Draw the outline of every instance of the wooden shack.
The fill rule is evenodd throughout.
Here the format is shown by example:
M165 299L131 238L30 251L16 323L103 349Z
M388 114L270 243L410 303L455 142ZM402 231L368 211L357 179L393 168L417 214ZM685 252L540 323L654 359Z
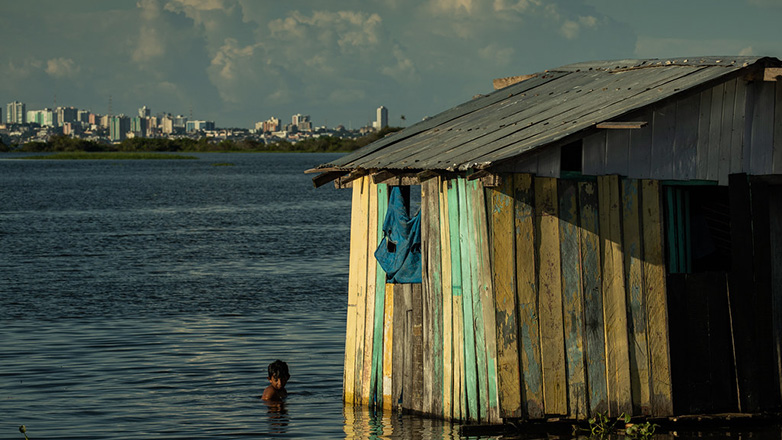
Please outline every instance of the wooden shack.
M779 409L782 392L782 146L782 62L768 57L698 57L663 60L631 60L578 63L500 82L508 85L459 105L313 170L316 187L332 181L339 187L352 187L349 285L344 374L344 400L348 403L404 410L460 421L493 423L519 419L585 419L596 414L662 417L680 414L731 412L753 413ZM396 185L420 199L422 283L390 285L373 255L382 237L389 190Z

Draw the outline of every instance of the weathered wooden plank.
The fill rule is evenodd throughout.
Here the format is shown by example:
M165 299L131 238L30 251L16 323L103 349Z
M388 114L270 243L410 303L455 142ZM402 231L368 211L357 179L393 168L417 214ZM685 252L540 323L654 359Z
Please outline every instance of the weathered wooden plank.
M746 98L747 90L747 82L742 79L738 79L736 83L736 91L733 114L731 143L730 150L730 174L742 172L743 159L742 161L746 108L747 102Z
M343 379L343 399L345 403L358 403L355 386L356 382L357 339L358 303L358 297L362 284L366 282L366 271L367 207L365 203L367 195L362 184L353 186L352 201L351 222L350 255L346 336L345 357ZM364 270L360 268L362 257L364 262ZM363 271L363 282L361 280Z
M622 186L623 243L624 257L624 268L625 272L629 318L629 332L631 377L633 410L634 414L651 415L651 408L650 380L647 335L647 328L646 305L643 280L642 232L640 222L640 202L638 181L633 179L626 179L621 182Z
M421 283L410 284L412 296L412 336L411 340L412 346L412 370L408 370L412 376L412 382L410 390L412 395L412 399L411 404L408 408L419 413L423 412L424 367L423 358L423 295Z
M431 321L423 326L431 336L430 343L425 346L425 357L431 357L431 364L425 361L425 371L432 371L426 376L431 376L431 406L425 406L425 410L430 414L439 415L443 414L443 343L444 339L443 310L443 287L440 221L440 190L439 179L432 179L421 186L426 188L428 200L426 204L429 215L428 221L430 234L428 241L430 247L427 273L430 280L431 294L425 297L430 299L431 303L425 306L424 311L431 310Z
M606 413L608 409L608 401L606 381L605 329L604 324L601 267L601 247L598 219L598 200L596 184L590 182L579 182L579 201L581 232L581 251L584 299L584 317L585 323L586 357L590 414Z
M372 377L374 353L375 307L376 291L377 261L372 257L378 244L378 187L368 178L367 182L368 210L367 243L366 304L363 348L364 347L362 374L361 403L366 406L372 402L374 382Z
M586 175L600 175L604 173L605 168L606 146L606 132L602 131L595 134L588 136L583 139L583 156L582 173Z
M494 284L497 332L499 400L502 418L522 418L521 395L521 382L518 343L518 327L516 301L514 200L513 195L513 175L503 176L501 186L491 189L491 222Z
M771 263L771 290L772 336L774 355L774 370L777 388L777 395L782 399L782 194L779 190L779 186L775 186L769 193L770 243ZM778 83L777 90L782 89Z
M603 294L604 317L606 330L606 343L607 385L609 401L609 415L617 416L623 413L629 414L632 410L629 354L623 257L621 242L621 229L619 183L618 176L600 176L598 180L598 195L600 210L599 215L603 272L602 286Z
M394 407L400 406L404 408L409 408L409 399L412 395L411 392L406 392L410 386L412 373L412 294L410 284L393 284L394 288L393 299L393 326L394 330L392 362L392 401Z
M764 82L755 85L755 89L756 93L754 103L755 107L753 115L752 127L750 168L749 172L756 175L763 174L769 174L772 168L771 165L773 158L773 134L775 87L775 82Z
M677 102L676 107L677 120L676 124L673 151L674 175L679 179L684 180L695 179L697 172L696 166L697 154L698 126L700 99L700 95L693 95Z
M724 107L722 103L724 92L724 84L719 84L712 89L710 113L709 117L708 168L707 180L719 180L719 161L720 143L722 127L722 112Z
M458 206L458 230L460 243L462 278L462 301L463 313L465 392L467 407L467 413L466 418L471 421L480 421L479 409L480 405L478 367L478 356L476 352L476 329L473 297L474 293L472 259L471 239L469 211L467 201L465 179L459 178L457 182Z
M369 260L371 265L373 261L376 267L375 288L375 300L372 363L373 368L371 380L372 386L372 393L370 397L370 404L374 403L378 408L383 406L384 387L383 380L383 368L384 362L383 358L385 313L386 274L374 257L370 255ZM375 249L382 239L382 225L387 212L388 192L387 184L376 185L377 197L377 219L375 231L376 236Z
M588 418L587 388L585 362L583 289L582 280L581 242L578 212L577 183L569 181L561 181L558 188L559 198L559 226L562 278L562 298L564 333L567 368L568 413L570 418L583 419Z
M449 227L451 255L451 272L453 303L452 311L454 328L453 333L454 373L453 384L453 419L462 420L467 418L465 371L465 347L463 299L463 291L461 251L459 220L459 200L457 179L447 181L448 188L447 192Z
M725 82L724 84L722 104L723 108L722 112L721 131L721 136L719 140L719 180L722 185L727 184L727 177L730 173L731 140L732 140L733 117L736 89L736 79Z
M433 202L437 189L437 183L435 179L431 179L421 184L421 258L423 274L422 281L422 365L423 372L422 411L426 414L433 414L433 401L434 359L435 354L433 348L435 335L434 322L434 279L440 275L433 272L433 260L437 259L439 273L439 251L436 256L431 253L435 234L438 248L439 248L439 232L432 231L432 222L438 219L431 214L436 207Z
M732 262L729 277L729 302L736 368L736 375L740 412L757 412L760 408L760 398L762 393L759 387L759 365L755 362L758 345L755 336L756 327L754 306L756 293L754 288L753 271L752 207L748 177L744 174L735 174L730 176L729 194L731 225L731 244Z
M519 337L519 346L521 362L522 394L522 409L525 416L531 419L543 419L544 413L543 376L540 349L540 334L538 312L538 286L536 265L536 244L533 178L528 174L519 174L514 176L514 208L516 268L517 281L516 285Z
M368 226L369 216L370 179L365 176L357 179L354 185L361 187L361 196L362 214L360 226L363 239L357 259L357 268L356 325L355 371L355 383L354 387L355 403L365 404L363 393L365 349L364 341L366 323L367 283L369 246L368 242L369 234Z
M562 309L562 291L557 204L556 179L546 178L535 178L535 196L536 238L539 244L538 258L540 263L539 276L539 303L541 354L545 411L546 415L567 415L567 404L566 373Z
M676 125L676 103L671 103L660 108L655 109L653 113L653 128L650 170L650 177L657 179L668 179L675 178L672 159Z
M636 178L648 177L650 172L651 145L652 141L652 124L648 124L637 130L630 130L629 168L628 175ZM652 120L652 112L647 110L647 114L639 114L632 119L647 120Z
M440 218L441 264L442 281L443 339L443 380L442 393L443 417L447 420L453 419L453 408L454 372L455 360L453 347L454 343L453 296L452 282L451 255L448 197L448 183L440 177L437 177L438 189Z
M616 174L627 175L629 166L628 162L629 156L630 138L631 134L629 130L608 130L606 133L606 147L605 166L604 173L611 174Z
M489 245L489 233L487 223L488 212L484 187L482 181L473 181L468 183L473 208L472 217L475 222L475 236L477 240L477 260L479 271L479 286L480 304L483 315L483 328L485 344L484 348L486 361L486 394L487 400L485 421L489 423L501 423L498 392L497 365L497 355L496 322L494 292L492 280L491 259Z
M382 373L382 406L384 410L390 410L395 408L398 402L394 400L393 391L393 368L394 340L394 293L395 289L393 284L385 284L384 320L383 321L383 356L382 360L383 364Z
M709 164L710 132L711 104L712 92L710 89L700 93L700 100L698 120L697 162L696 178L700 180L706 180L709 176ZM647 178L650 176L641 176Z
M772 167L772 173L777 174L782 174L782 81L777 81L775 85L774 116L773 150L772 157L773 164Z

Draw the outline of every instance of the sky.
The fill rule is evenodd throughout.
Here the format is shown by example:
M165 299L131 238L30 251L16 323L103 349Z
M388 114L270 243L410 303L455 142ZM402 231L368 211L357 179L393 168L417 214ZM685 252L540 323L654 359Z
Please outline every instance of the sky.
M406 126L493 90L492 79L533 73L580 61L741 55L782 57L782 0L259 0L0 0L0 102L23 101L29 110L68 105L101 113L136 115L139 108L147 105L153 114L167 113L214 121L218 127L252 128L256 122L275 117L289 123L293 114L310 115L314 125L360 127L374 120L377 106L388 107L390 125Z

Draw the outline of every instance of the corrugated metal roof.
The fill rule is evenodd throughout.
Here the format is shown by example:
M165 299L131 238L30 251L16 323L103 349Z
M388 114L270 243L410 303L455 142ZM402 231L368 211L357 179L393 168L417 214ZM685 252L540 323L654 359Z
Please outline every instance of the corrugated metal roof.
M757 57L699 57L671 59L601 61L571 64L540 73L534 77L462 104L377 141L320 168L360 169L457 170L479 169L535 150L604 122L732 73L763 60L773 60L777 65L780 60Z

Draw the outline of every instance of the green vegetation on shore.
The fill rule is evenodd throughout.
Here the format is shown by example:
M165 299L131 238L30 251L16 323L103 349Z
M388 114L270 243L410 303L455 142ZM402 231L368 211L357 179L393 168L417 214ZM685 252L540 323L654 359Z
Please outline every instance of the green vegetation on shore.
M178 154L152 153L137 152L62 152L51 155L39 156L27 156L20 159L41 160L140 160L163 159L169 160L188 159L197 159L197 157Z
M184 138L136 138L128 139L116 144L107 144L60 135L51 137L47 142L29 142L23 145L4 149L0 147L0 151L31 152L349 152L362 147L402 128L399 127L387 127L379 131L356 139L342 138L327 136L306 139L295 143L281 141L267 144L253 139L233 140L225 140L218 142L213 142L205 138L198 139Z

